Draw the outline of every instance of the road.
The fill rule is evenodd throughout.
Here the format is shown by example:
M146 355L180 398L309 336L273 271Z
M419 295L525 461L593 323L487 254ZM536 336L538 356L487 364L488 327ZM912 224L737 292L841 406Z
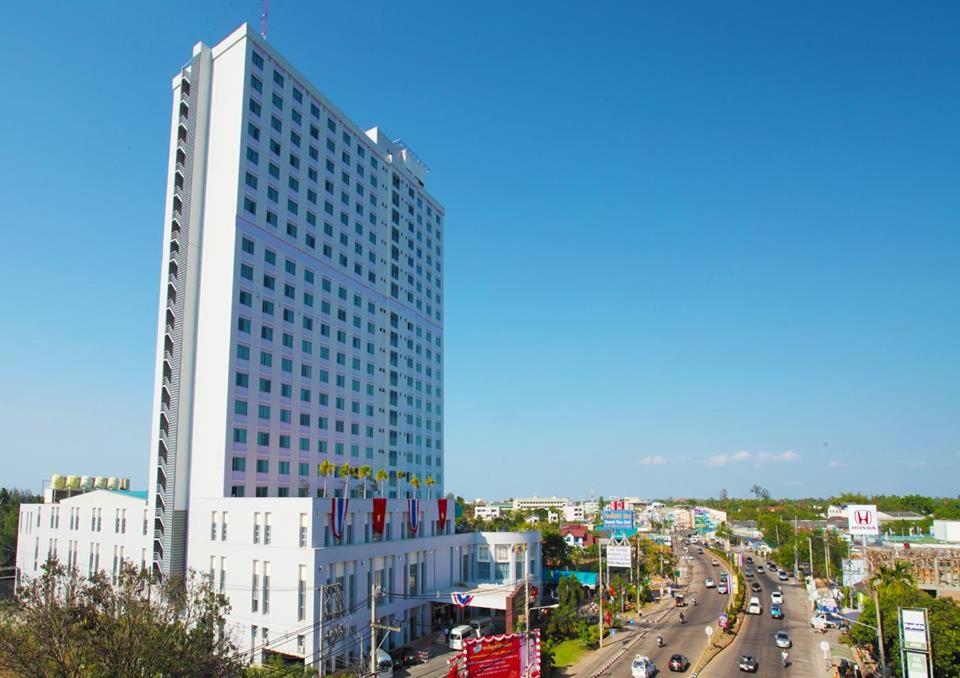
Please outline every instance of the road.
M622 677L631 676L631 664L636 654L648 655L654 662L661 675L667 675L669 658L674 654L684 654L691 663L695 662L706 645L707 637L704 630L707 625L716 625L719 614L729 602L729 595L717 594L716 589L705 589L705 578L711 577L718 582L720 572L724 571L723 565L714 568L711 564L712 556L707 552L703 555L696 555L696 546L691 546L690 551L694 559L690 583L685 592L688 604L684 608L674 608L658 623L652 624L651 620L646 620L647 630L644 637L631 647L604 675ZM658 648L655 642L658 632L664 638L664 648ZM698 605L694 606L689 601L692 594L697 596ZM685 622L682 626L679 621L679 610L684 612Z
M833 645L836 641L837 632L831 632L826 635L814 632L809 623L812 613L803 589L799 584L778 581L776 573L755 573L753 579L747 579L748 588L755 580L763 587L760 593L747 592L747 602L751 595L760 598L763 610L761 615L747 615L741 630L733 644L727 648L700 673L700 678L726 678L737 675L740 656L746 654L752 655L758 661L758 675L792 676L802 678L833 675L827 671L819 643L825 639ZM788 650L790 665L786 670L781 665L781 649L776 646L773 636L779 630L787 630L794 645ZM782 607L785 614L783 620L770 618L770 594L778 589L782 591L784 599Z

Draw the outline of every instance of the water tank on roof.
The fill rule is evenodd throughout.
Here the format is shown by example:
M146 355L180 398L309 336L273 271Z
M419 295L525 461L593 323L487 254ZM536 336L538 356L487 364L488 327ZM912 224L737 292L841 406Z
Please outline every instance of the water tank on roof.
M53 489L61 490L65 488L65 479L63 475L57 474L52 474L50 484Z
M88 491L93 489L94 478L90 476L80 476L80 486L82 490Z
M107 480L107 489L112 490L116 490L119 486L117 477L109 477Z
M97 489L106 489L107 485L107 478L100 476L96 476L94 482L94 487Z
M125 490L129 490L130 486L130 479L125 477L120 479L120 488L118 489Z
M66 488L73 490L79 489L80 485L80 480L79 476L71 475L66 477Z

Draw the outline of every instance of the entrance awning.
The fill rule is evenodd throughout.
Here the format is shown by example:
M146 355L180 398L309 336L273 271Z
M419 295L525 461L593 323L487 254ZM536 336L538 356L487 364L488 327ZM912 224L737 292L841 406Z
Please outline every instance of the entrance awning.
M433 602L456 605L462 607L486 608L506 611L506 601L524 584L520 583L515 585L482 584L463 587L447 587L427 593Z

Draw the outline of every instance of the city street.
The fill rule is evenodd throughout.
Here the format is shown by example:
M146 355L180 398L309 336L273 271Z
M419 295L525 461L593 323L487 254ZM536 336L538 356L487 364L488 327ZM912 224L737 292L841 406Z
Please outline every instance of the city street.
M724 566L712 567L712 556L708 551L703 555L696 555L696 547L691 545L690 552L694 559L688 563L693 567L689 585L683 589L688 603L685 607L672 609L659 623L646 626L646 635L628 650L605 674L611 676L631 676L631 661L638 654L644 654L652 658L661 676L669 673L668 662L673 654L684 654L692 665L706 646L707 638L704 628L708 625L715 626L720 613L729 602L729 596L717 593L716 588L706 589L705 578L710 577L717 581ZM658 633L663 636L664 648L657 648L656 639ZM696 594L698 604L695 608L690 601L691 594ZM679 621L679 610L684 612L685 622L682 626Z
M777 576L766 571L746 580L748 588L755 581L761 585L762 591L758 593L748 591L746 601L753 595L759 598L762 605L762 615L747 615L737 639L700 673L701 678L728 678L739 673L738 665L741 654L753 655L758 663L758 675L793 675L799 677L828 675L820 644L825 639L833 646L837 641L838 631L831 631L826 634L817 633L811 628L809 620L813 614L801 586L795 583L778 581ZM785 671L781 663L781 648L777 647L773 637L776 631L787 630L794 645L788 651L790 664ZM770 593L778 590L782 591L784 599L782 607L785 614L783 619L770 618Z

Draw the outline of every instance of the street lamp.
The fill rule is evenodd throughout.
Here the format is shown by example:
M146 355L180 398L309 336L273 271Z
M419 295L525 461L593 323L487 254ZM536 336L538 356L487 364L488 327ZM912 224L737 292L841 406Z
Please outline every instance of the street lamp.
M885 654L883 646L883 641L881 629L872 625L866 623L851 619L837 613L837 616L849 623L863 626L874 631L877 635L879 656L881 668L881 675L886 676ZM874 596L875 606L877 603L876 596ZM878 623L880 619L878 615Z

